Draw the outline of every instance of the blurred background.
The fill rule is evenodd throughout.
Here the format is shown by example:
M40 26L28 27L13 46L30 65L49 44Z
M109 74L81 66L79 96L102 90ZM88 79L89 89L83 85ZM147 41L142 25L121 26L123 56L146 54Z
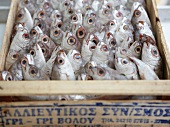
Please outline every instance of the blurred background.
M170 0L156 0L156 1L158 5L159 14L161 22L165 36L169 46L169 50L170 48L170 36L168 35L170 31L168 28L170 28ZM10 4L11 0L0 0L0 49L1 47L2 42L4 35L5 27L8 14L10 6Z

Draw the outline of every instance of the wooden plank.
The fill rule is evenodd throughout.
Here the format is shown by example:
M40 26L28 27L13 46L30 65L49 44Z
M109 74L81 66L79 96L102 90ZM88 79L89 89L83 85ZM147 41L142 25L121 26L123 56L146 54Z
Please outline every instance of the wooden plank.
M145 102L143 101L90 101L86 101L58 102L34 102L12 103L4 103L0 104L0 116L1 114L0 120L3 127L24 127L22 126L29 127L66 127L169 127L170 122L169 117L170 119L170 102L156 101L158 102L150 101Z
M11 38L13 27L14 27L15 19L17 11L19 0L12 0L11 3L11 5L7 21L5 35L4 33L4 37L2 45L2 49L0 53L0 71L3 71L4 70L4 66L5 64L6 58L9 48L11 42Z
M80 81L58 81L56 84L56 81L38 81L30 82L32 81L8 82L0 82L0 96L17 96L38 95L51 95L76 94L86 94L107 95L158 95L156 96L163 95L170 95L170 81L166 80L162 81L113 81L88 81L84 82Z

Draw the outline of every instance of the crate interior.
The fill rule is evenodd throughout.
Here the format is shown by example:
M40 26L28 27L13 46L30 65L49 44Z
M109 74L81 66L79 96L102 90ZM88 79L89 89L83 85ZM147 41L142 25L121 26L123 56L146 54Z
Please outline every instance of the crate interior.
M169 56L166 43L162 32L161 25L159 20L158 13L156 8L156 4L154 0L150 0L152 1L146 1L147 11L149 15L155 35L160 53L163 59L163 71L164 75L162 80L167 80L167 82L163 81L163 82L160 81L158 84L159 85L162 83L168 85L169 81L168 80L170 77L169 72L170 68L169 67L170 65ZM11 40L12 30L14 26L16 13L17 12L19 0L12 1L12 2L7 23L6 30L2 47L3 47L0 56L1 61L0 62L0 71L4 70L4 66L6 57L8 52ZM136 92L129 94L126 95L120 92L120 94L118 93L113 93L115 95L110 95L111 93L108 95L100 98L102 100L111 100L116 99L114 100L119 100L123 99L124 100L128 100L127 96L138 95L145 95L141 93L137 94L138 89L136 89ZM0 94L0 96L4 96L0 98L1 101L22 101L24 100L20 100L15 96L19 96L34 95L43 95L43 93L37 93L33 94L31 91L30 93L14 94L16 93L8 94L13 96L9 96L6 94ZM141 88L142 87L143 87L142 84L148 84L148 81L127 81L126 83L122 81L109 81L109 83L114 85L114 84L118 85L120 83L125 83L127 86L124 87L128 87L128 84L141 84ZM30 83L25 84L27 83L24 81L19 82L11 82L11 86L15 87L21 84L24 86L24 84L27 85L37 83L37 82L32 81L34 82L26 81ZM49 84L55 84L60 86L61 84L65 85L70 84L69 81L60 82L60 81L45 81L46 85L50 82ZM169 99L168 96L162 96L161 93L157 94L156 93L153 95L157 97L155 98L160 100L164 99ZM102 92L92 91L85 89L85 92L92 94L101 94ZM75 84L79 84L82 86L86 87L84 83L76 81L72 83L75 88ZM96 83L97 84L102 81L93 81L89 84L94 84L94 87L97 87ZM6 84L10 85L9 83L1 82L0 84L0 88ZM68 94L71 94L76 93L76 88L75 91L68 92ZM151 84L157 84L157 82L158 81L151 81ZM148 93L148 95L152 96L152 93ZM41 81L38 83L40 84L43 82ZM91 88L95 91L97 89ZM62 94L62 91L61 93L55 93L58 94ZM104 96L106 92L103 92L103 93ZM67 92L68 91L63 92L63 94ZM54 93L48 93L51 95ZM9 92L7 91L7 93L11 93ZM105 86L104 81L103 83ZM118 95L117 96L117 97L114 96ZM139 88L140 88L140 87L136 87ZM80 93L82 92L77 92Z

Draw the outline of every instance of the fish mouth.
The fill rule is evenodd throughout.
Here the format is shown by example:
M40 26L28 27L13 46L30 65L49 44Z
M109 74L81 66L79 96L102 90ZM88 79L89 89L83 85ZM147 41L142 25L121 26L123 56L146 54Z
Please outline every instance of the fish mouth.
M27 40L29 39L29 35L30 34L26 33L24 35L23 33L23 38Z

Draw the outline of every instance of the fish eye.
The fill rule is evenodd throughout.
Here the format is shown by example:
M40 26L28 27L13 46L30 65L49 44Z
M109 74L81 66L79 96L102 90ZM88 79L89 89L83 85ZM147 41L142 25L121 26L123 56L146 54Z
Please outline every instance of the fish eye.
M31 76L36 76L38 72L39 71L35 68L30 68L29 72Z
M42 52L45 56L46 52L46 49L44 48L42 48Z
M65 62L63 58L59 57L57 58L57 62L59 65L63 65Z
M60 30L54 30L54 36L57 37L60 35Z
M105 45L103 45L100 50L104 52L107 52L108 51L108 47Z
M18 54L13 54L12 57L12 59L17 59L19 57Z
M102 77L105 75L105 70L101 68L98 68L97 70L97 74Z
M116 41L114 38L110 41L110 45L113 47L115 47L117 42Z
M14 78L10 75L7 75L6 80L7 81L12 81L13 79Z
M133 42L129 43L128 47L130 48L132 46Z
M68 1L67 3L66 1L64 4L65 7L68 7L69 5Z
M62 23L60 23L57 25L59 29L60 28L62 27Z
M135 52L139 54L140 53L141 53L142 48L139 46L138 45L135 49Z
M39 23L36 25L40 28L42 28L42 24L40 23Z
M25 66L28 62L29 61L25 58L21 60L21 65Z
M126 25L122 27L124 28L123 29L126 31L127 31L129 27Z
M83 29L79 29L77 32L77 36L79 39L83 39L85 37L86 33L86 31L82 28Z
M58 14L57 13L56 17L59 18L62 16Z
M153 56L154 56L158 57L159 55L159 53L157 49L153 48L151 51Z
M42 10L41 12L39 12L38 16L39 18L43 18L45 14Z
M112 8L110 4L108 4L107 7L109 9L111 9Z
M17 19L22 19L24 15L21 13L19 13L17 17L19 18Z
M136 17L139 17L141 15L141 11L137 10L136 9L134 13Z
M92 7L88 6L86 7L86 11L90 10L91 8Z
M23 33L23 38L27 40L29 39L29 34L25 33L24 35Z
M96 49L96 46L91 46L90 49L92 51Z
M33 56L37 55L36 54L35 50L30 50L30 54Z
M127 53L127 50L125 49L121 49L122 54L123 53Z
M93 24L94 22L95 21L91 18L88 19L88 24Z
M27 4L30 2L28 0L24 0L24 3Z
M77 15L73 15L72 18L73 23L74 22L78 21L78 19Z
M120 12L119 11L116 15L116 17L122 17L124 15Z
M74 60L78 60L81 59L81 54L77 53L73 56Z
M67 41L69 45L75 45L76 43L76 39L73 37L69 37L68 41Z
M93 38L92 41L94 43L97 45L99 41L97 38Z
M104 15L108 15L109 13L110 12L106 9L102 11L104 12L103 13Z
M122 59L122 64L124 65L126 65L130 62L128 60L124 59Z
M37 31L33 29L32 31L31 29L31 35L36 35L37 33Z
M68 13L71 14L73 13L73 10L71 9L69 9Z
M116 24L114 23L116 22L112 21L110 22L110 26L112 26Z
M92 70L93 66L92 64L88 64L88 69L91 70Z
M47 37L43 37L42 40L44 43L48 43L48 41L49 41Z
M85 79L86 80L94 80L92 79L94 78L89 75L87 75Z

